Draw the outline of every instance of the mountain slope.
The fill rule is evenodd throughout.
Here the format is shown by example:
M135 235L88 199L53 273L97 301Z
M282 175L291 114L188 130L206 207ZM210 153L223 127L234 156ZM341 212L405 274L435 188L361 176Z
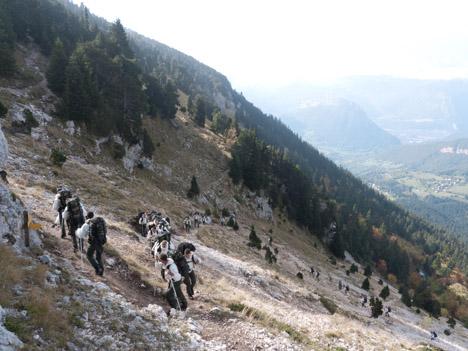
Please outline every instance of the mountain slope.
M347 276L345 270L353 261L351 257L331 265L327 250L318 240L288 221L280 212L275 211L276 222L266 221L258 211L257 196L232 185L227 174L227 162L223 160L224 139L206 130L202 134L186 114L178 113L173 125L165 120L149 120L147 128L156 129L164 136L155 154L155 173L148 168L127 170L120 161L113 159L110 146L105 143L97 144L75 128L64 133L65 122L44 118L32 134L37 140L28 135L6 131L10 152L6 165L10 178L10 187L30 207L35 222L42 225L43 247L29 253L34 261L44 253L60 264L62 274L70 274L70 296L65 288L59 298L73 305L78 301L87 301L80 291L91 300L80 309L74 332L68 341L78 349L125 348L144 350L150 347L162 348L169 341L175 350L206 349L252 349L256 346L268 349L294 350L299 349L328 350L337 348L375 350L396 350L431 346L428 331L435 329L440 336L437 346L445 350L463 350L463 340L467 338L466 330L458 324L450 337L443 336L445 317L439 321L432 319L424 312L417 316L402 304L395 287L390 287L390 296L385 303L393 307L390 319L369 317L369 307L361 307L361 294L368 294L359 287L364 278L362 271ZM157 276L145 240L138 236L127 222L141 210L156 209L170 217L176 232L173 239L176 243L187 240L195 243L204 263L197 269L200 275L199 293L190 306L185 319L171 318L167 322L155 304L168 308L161 294L168 285ZM70 239L59 240L59 232L51 227L56 215L51 210L55 187L65 185L81 198L87 208L105 217L110 227L109 240L105 254L106 272L103 278L96 277L86 260L82 273L80 255L73 254ZM182 220L186 214L207 208L214 209L215 203L235 211L240 225L238 232L215 223L201 227L187 235L182 228ZM278 250L278 264L267 265L263 252L247 247L250 228L253 224L265 244L269 235L273 236L273 247ZM30 96L32 85L21 89L10 87L1 94L18 97L42 113L41 103ZM68 158L62 169L54 165L49 160L50 147L61 143ZM45 350L58 345L43 332L35 331L39 339L24 338L25 343ZM192 173L200 180L201 195L196 201L189 201L185 195ZM376 295L380 292L379 275L372 275L369 294ZM319 282L308 273L310 264L321 273ZM349 293L337 290L339 280L350 287ZM303 280L296 277L297 272L303 272ZM12 118L11 114L4 123L9 124Z
M317 238L324 238L324 234L339 238L341 234L348 248L362 263L383 260L388 264L389 279L406 283L408 275L423 265L425 268L433 265L436 273L453 274L463 282L463 274L456 267L466 267L462 242L454 246L450 236L409 215L319 154L316 150L296 136L276 119L265 115L228 86L214 84L223 80L208 68L200 72L184 71L184 65L175 65L181 55L169 50L175 57L164 57L172 65L156 82L148 77L148 85L154 84L155 95L147 96L148 102L162 110L167 107L175 113L170 121L164 113L153 115L148 107L148 114L140 114L133 120L125 120L131 116L119 110L115 115L98 104L93 111L97 117L116 118L119 128L107 130L110 134L100 137L95 135L89 125L79 120L68 120L66 122L52 117L54 105L60 107L59 101L48 89L43 75L50 59L38 54L38 49L28 43L28 37L15 52L19 68L10 78L2 80L1 98L9 110L7 119L2 123L12 146L12 158L7 162L11 173L23 173L26 180L12 177L15 188L23 197L34 203L36 198L37 213L50 226L53 215L47 212L53 193L49 192L64 184L73 188L94 211L104 213L115 229L117 251L112 252L115 255L122 253L126 262L150 280L154 278L151 259L141 250L134 233L125 223L141 210L155 208L171 216L176 226L186 214L209 209L214 215L224 208L235 211L239 217L240 231L234 232L226 228L208 227L193 239L209 248L220 247L223 253L236 257L232 266L242 266L238 260L246 261L259 268L241 275L261 286L245 287L244 315L267 323L274 331L288 330L294 339L302 340L307 346L311 338L318 338L320 345L327 345L326 339L317 336L321 331L316 328L309 335L303 331L313 317L298 321L293 318L304 311L283 312L291 317L286 326L278 322L269 309L266 317L256 312L270 285L277 286L277 279L285 301L295 297L306 307L310 290L296 276L298 269L307 272L310 256L323 273L328 266L327 248ZM316 212L327 213L328 221L336 214L337 232L330 222L313 220L314 231L302 229L287 219L288 208L270 208L268 194L263 189L251 192L241 185L235 187L228 176L229 147L236 142L238 126L256 128L258 136L273 146L267 146L264 141L258 145L275 152L280 160L283 151L301 167L292 166L306 184L306 176L322 199L328 196L337 201L322 201L313 206ZM194 111L189 108L190 94L200 79L211 89L209 98L215 105L224 100L215 98L224 89L226 102L232 98L231 104L224 105L236 120L229 134L215 135L210 129L210 115L206 119L205 129L194 123L203 100L193 99L199 103ZM274 266L279 278L265 281L254 272L266 268L263 252L249 250L247 240L252 223L264 240L271 229L279 249L285 248L286 254L280 256L283 265ZM107 46L107 36L113 33L97 33L93 40L79 45L70 57L73 59L70 72L76 72L77 65L103 63L94 60L90 54L97 47L105 56L116 50L117 42L111 36ZM133 89L143 82L131 57L120 54L113 57L122 66L110 64L117 77L130 78ZM238 303L235 296L227 301L223 298L227 293L216 283L219 278L218 270L207 278L209 301L227 306ZM125 122L147 133L154 142L154 150L142 155L144 142L131 138L126 141L120 133L127 132ZM165 96L174 98L172 80L182 88L178 91L180 108L171 109L164 99L157 101L158 84L164 81ZM62 170L54 166L49 159L52 146L59 148L69 158ZM185 197L193 174L198 180L202 193L194 202ZM324 312L325 305L333 310L333 304L313 296L314 313ZM359 305L359 284L350 282L357 292L349 302ZM237 287L238 269L225 290L230 291ZM338 277L344 277L343 271L335 275L327 286L334 291ZM138 88L133 90L138 102L143 96ZM39 126L24 118L32 114ZM116 91L125 92L127 86L119 84ZM452 282L441 277L439 282L445 286ZM133 73L130 76L122 75L124 67ZM109 28L118 31L122 29L117 23ZM345 345L355 345L355 340L345 340ZM222 266L226 256L215 263ZM60 100L70 104L75 99ZM211 75L220 79L212 83ZM137 108L145 111L146 103ZM113 86L111 83L106 88L109 93ZM229 111L229 106L235 106L235 111ZM213 297L213 291L222 293ZM380 342L373 340L372 347ZM191 61L197 67L202 64Z

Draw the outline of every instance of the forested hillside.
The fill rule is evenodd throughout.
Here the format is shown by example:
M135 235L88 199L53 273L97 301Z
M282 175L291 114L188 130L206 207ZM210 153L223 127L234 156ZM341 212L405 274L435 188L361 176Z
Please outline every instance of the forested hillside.
M234 182L241 182L251 190L267 193L273 206L278 208L318 237L329 242L335 255L342 258L346 249L359 261L372 263L388 278L403 285L407 284L412 273L421 270L434 278L433 294L445 292L452 276L464 283L468 267L468 238L460 238L432 226L393 203L358 179L323 156L309 144L302 140L275 117L266 115L232 88L224 76L190 57L166 46L133 33L128 36L120 20L110 25L92 15L83 7L78 7L66 1L40 0L6 1L0 0L0 75L13 78L20 68L15 64L14 50L18 44L31 41L37 44L50 61L47 73L49 87L61 99L56 108L57 118L74 121L87 128L91 135L100 136L118 134L129 144L141 144L145 155L153 155L154 147L151 137L143 127L142 117L172 119L179 107L189 112L201 129L209 119L213 129L236 142L232 150L231 175ZM432 283L427 281L415 291L415 302L435 315L439 315L441 306L428 291ZM468 318L468 312L458 318Z

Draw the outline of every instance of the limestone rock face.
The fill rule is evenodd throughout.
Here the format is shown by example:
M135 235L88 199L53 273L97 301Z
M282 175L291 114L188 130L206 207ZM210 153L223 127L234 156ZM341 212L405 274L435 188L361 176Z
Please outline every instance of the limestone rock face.
M5 242L12 244L14 249L18 252L24 251L26 249L24 241L24 232L22 228L24 223L24 211L27 210L15 196L11 192L8 187L0 183L0 239ZM0 128L0 169L6 162L8 151L8 145L5 136ZM41 245L41 241L36 231L34 230L30 230L30 247L36 247Z
M8 144L2 130L1 131L1 126L0 128L0 167L1 169L4 165L7 159L8 153Z
M0 305L0 349L6 351L13 351L22 348L24 346L20 339L13 333L7 330L4 326L6 315L6 311Z

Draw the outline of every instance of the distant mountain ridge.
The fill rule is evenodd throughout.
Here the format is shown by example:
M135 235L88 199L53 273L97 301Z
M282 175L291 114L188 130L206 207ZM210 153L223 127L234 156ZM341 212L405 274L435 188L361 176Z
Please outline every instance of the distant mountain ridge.
M434 173L439 174L454 174L468 176L468 139L460 139L452 141L446 141L424 144L394 146L388 150L376 156L378 160L391 162L396 164L400 164L409 169Z
M264 88L246 89L245 94L265 111L280 116L285 123L294 127L295 114L293 109L305 100L321 98L325 95L348 100L353 102L362 108L370 119L383 129L399 138L402 143L413 143L456 139L468 137L468 102L465 98L468 94L468 80L457 79L451 80L421 80L383 76L379 77L350 77L338 80L331 85L315 85L304 83L296 83L277 88Z
M302 102L295 115L299 123L303 124L303 137L312 144L320 148L323 144L339 148L344 150L357 151L361 150L366 151L375 151L387 149L391 146L400 144L399 139L379 127L367 117L366 113L356 104L343 99L330 99L322 100L318 99L313 101L308 101Z

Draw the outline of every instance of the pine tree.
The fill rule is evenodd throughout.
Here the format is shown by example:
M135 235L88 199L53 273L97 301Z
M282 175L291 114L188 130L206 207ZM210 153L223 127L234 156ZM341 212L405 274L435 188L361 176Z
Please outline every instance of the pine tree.
M344 251L345 251L344 244L342 237L340 233L341 232L336 232L330 245L330 248L332 252L336 257L341 258L345 258Z
M251 226L251 231L249 235L249 241L247 245L250 247L254 247L258 249L259 251L261 248L261 240L257 235L254 228L254 225Z
M403 288L401 293L402 295L401 299L404 304L408 307L411 307L412 305L412 301L408 291L407 288Z
M368 266L367 264L364 271L364 275L367 277L370 277L372 274L372 269L369 263Z
M383 305L381 300L377 298L371 297L370 301L371 311L371 316L374 318L378 318L383 312Z
M195 114L194 118L195 122L198 126L203 127L205 126L206 112L206 104L204 98L200 96L197 96L195 102Z
M134 53L130 47L126 33L124 28L119 19L118 19L109 27L109 56L112 58L118 55L123 54L125 57L130 59L134 57Z
M60 96L64 94L66 83L66 77L65 73L67 68L68 62L68 58L65 52L62 41L58 38L57 38L51 53L50 58L49 65L46 72L47 83L49 88L55 93Z
M191 186L188 192L187 191L187 196L190 198L194 198L192 197L197 196L200 194L200 190L195 176L192 176L191 185Z
M386 300L386 299L390 294L389 288L387 284L382 290L380 294L379 295L382 299Z
M366 278L363 282L361 288L367 291L370 289L370 284L368 279L366 276Z

